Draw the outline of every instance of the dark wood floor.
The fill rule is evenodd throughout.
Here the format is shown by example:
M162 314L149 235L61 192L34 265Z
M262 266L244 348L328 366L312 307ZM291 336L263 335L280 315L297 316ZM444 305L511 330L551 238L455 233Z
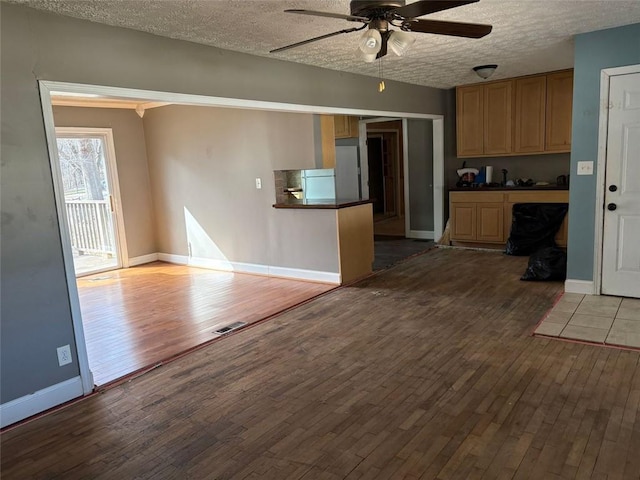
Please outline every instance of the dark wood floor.
M539 479L580 478L637 480L640 475L640 353L532 337L530 333L561 291L561 283L519 282L527 259L493 253L436 249L352 286L338 290L82 402L2 434L2 478L125 479L133 478L254 479L467 479L484 478Z
M218 337L213 331L234 322L253 323L334 288L332 285L261 276L231 273L156 262L151 264L78 278L78 286L89 361L96 385L100 386L143 368L153 365Z

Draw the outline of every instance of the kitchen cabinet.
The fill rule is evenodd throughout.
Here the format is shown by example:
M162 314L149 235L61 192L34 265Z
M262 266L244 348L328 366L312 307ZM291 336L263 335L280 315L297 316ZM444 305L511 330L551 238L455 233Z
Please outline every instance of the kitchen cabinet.
M495 82L484 86L484 106L483 110L484 120L483 124L484 126L483 151L485 155L495 155L512 153L512 101L513 81L509 81Z
M545 75L520 78L515 80L515 105L514 140L514 153L532 153L544 151L545 143L545 121L546 87L547 79Z
M335 168L336 163L335 134L334 119L332 115L321 115L320 118L322 162L323 168Z
M547 75L546 129L545 146L545 151L556 152L571 152L571 144L572 109L573 89L573 71L572 70Z
M456 119L457 123L457 148L458 156L477 156L483 154L484 122L483 110L484 100L484 85L472 85L465 87L459 87L457 90Z
M451 216L450 226L451 230L451 239L456 241L490 243L504 243L504 206L503 202L504 196L502 192L450 192L451 204L450 208Z
M450 237L453 243L464 246L483 246L491 248L504 248L511 229L513 205L517 203L568 203L568 190L493 190L491 191L450 191ZM568 221L566 217L555 238L556 243L563 248L567 246Z
M343 115L334 115L334 132L335 138L357 138L359 135L359 122L358 117Z
M573 71L571 70L465 86L456 87L456 111L457 157L481 157L508 156L562 152L571 152L571 118L573 87Z
M506 154L512 152L512 80L457 88L457 103L456 107L457 115L457 142L458 156L465 157Z

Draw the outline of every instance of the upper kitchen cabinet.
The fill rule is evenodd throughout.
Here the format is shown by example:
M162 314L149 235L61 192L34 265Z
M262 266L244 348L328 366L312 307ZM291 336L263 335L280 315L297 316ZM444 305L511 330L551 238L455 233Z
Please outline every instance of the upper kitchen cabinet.
M490 155L509 154L512 150L512 103L513 81L508 81L494 82L484 86L484 155Z
M484 85L470 85L472 86L460 87L457 90L456 118L457 124L457 148L458 156L474 156L483 154L484 122L483 108L484 102Z
M457 88L457 144L458 156L470 157L511 153L512 145L512 80L500 82L493 82L489 84L474 85Z
M547 75L546 131L546 135L545 150L552 152L571 152L571 144L572 109L573 87L573 71L571 70Z
M545 143L545 119L546 85L547 81L546 76L534 76L515 79L515 109L516 113L514 125L514 153L534 153L543 151Z
M334 128L335 138L354 138L359 136L358 121L358 117L353 116L341 115L334 115Z
M569 152L571 148L571 119L573 79L573 71L564 71L547 74L530 76L466 86L456 87L457 139L457 157L510 156L559 152Z

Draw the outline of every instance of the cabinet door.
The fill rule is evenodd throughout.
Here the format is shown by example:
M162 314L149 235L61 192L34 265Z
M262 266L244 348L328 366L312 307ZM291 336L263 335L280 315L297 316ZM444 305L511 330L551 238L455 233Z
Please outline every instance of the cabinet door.
M350 135L350 129L349 116L343 115L334 115L334 122L335 138L348 138Z
M536 76L523 78L515 80L515 123L514 127L515 133L514 148L514 152L519 153L534 153L543 152L545 147L545 114L546 92L546 76Z
M484 86L484 154L508 154L512 152L512 126L513 80L495 82Z
M334 117L331 115L321 115L320 118L321 133L322 159L323 168L335 168L336 158L334 124Z
M546 135L545 150L559 152L571 152L571 144L572 110L573 88L573 70L547 75L546 123Z
M484 101L482 85L471 85L473 86L457 87L456 119L457 125L457 152L458 156L475 156L483 154L483 103Z
M476 213L477 217L477 234L476 239L481 242L489 242L504 243L504 203L477 203Z
M476 203L451 203L451 240L476 240Z

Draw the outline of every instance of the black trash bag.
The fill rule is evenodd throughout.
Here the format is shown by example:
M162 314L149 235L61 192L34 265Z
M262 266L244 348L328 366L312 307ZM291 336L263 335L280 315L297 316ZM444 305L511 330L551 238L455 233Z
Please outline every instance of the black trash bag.
M505 253L509 255L522 256L531 254L542 248L555 246L554 238L561 225L568 210L568 203L523 203L513 205L513 219Z
M563 249L554 246L541 249L532 254L530 257L527 269L520 280L529 281L540 281L563 280L566 278L566 273L567 257L566 253Z

